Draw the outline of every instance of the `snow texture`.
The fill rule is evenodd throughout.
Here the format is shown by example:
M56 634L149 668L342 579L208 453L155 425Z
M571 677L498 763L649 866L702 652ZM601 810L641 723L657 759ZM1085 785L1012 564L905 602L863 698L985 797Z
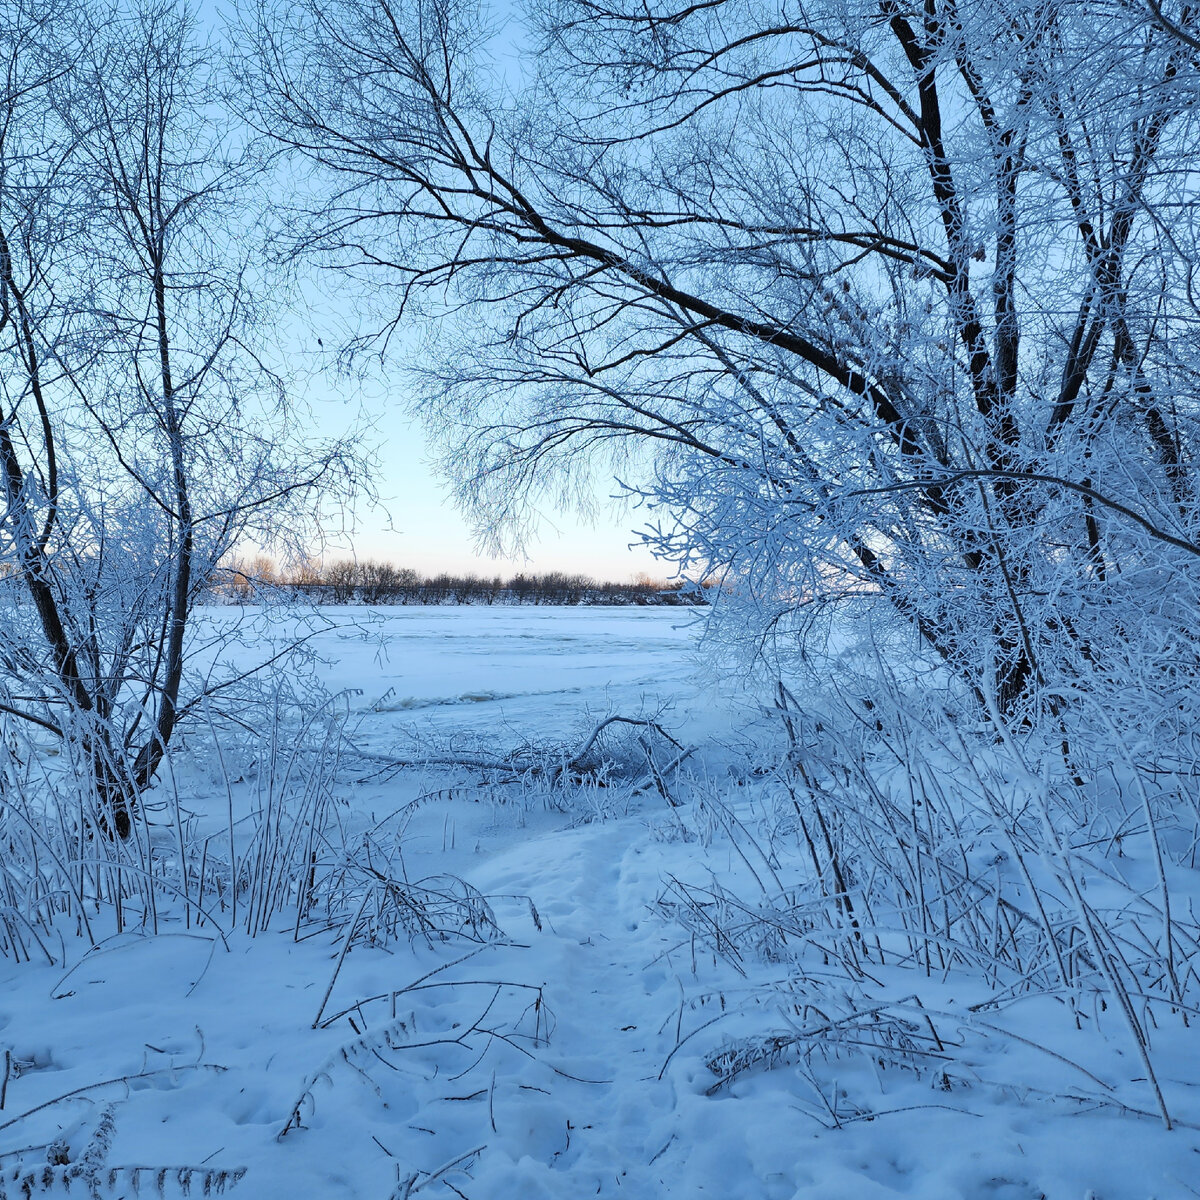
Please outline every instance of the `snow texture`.
M718 1088L718 1069L768 1029L799 1028L814 1017L788 1005L787 965L770 954L723 954L672 916L687 889L738 889L749 867L727 833L735 821L755 831L765 818L762 793L740 769L764 722L753 690L706 685L686 613L664 610L403 608L364 625L359 611L314 640L328 687L347 690L351 737L379 758L344 771L337 794L347 825L371 825L403 809L402 852L408 879L459 876L486 898L500 932L469 938L346 944L346 927L306 926L298 941L287 912L256 936L173 918L157 936L96 928L97 948L65 939L68 968L0 960L0 1051L7 1053L0 1125L0 1195L195 1196L231 1192L258 1200L465 1196L473 1200L574 1200L581 1197L854 1200L906 1196L929 1200L1170 1200L1200 1194L1200 1074L1190 1030L1179 1023L1155 1031L1154 1052L1178 1127L1121 1109L1151 1110L1115 1014L1096 1016L1081 1033L1066 1006L1046 997L1008 1008L1001 1037L968 1010L979 996L939 975L880 978L881 992L898 1005L917 994L936 1036L958 1045L955 1073L766 1053ZM688 792L594 786L576 806L513 802L513 788L461 769L385 770L384 755L499 752L524 744L575 743L607 713L653 718L690 748ZM226 798L199 762L190 778L186 803L218 828ZM1092 1076L1112 1085L1120 1104L1069 1098L1103 1092Z

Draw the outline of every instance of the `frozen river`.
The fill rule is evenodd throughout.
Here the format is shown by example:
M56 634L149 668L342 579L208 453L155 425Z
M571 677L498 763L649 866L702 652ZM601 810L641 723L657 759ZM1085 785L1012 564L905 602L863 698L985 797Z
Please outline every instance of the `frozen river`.
M414 606L374 610L352 609L322 610L333 626L313 639L312 648L326 663L320 670L329 689L348 692L351 712L360 719L363 734L426 730L445 737L483 738L500 746L567 735L586 723L612 713L649 716L661 711L672 726L688 725L700 719L717 698L702 684L697 645L703 613L681 608Z

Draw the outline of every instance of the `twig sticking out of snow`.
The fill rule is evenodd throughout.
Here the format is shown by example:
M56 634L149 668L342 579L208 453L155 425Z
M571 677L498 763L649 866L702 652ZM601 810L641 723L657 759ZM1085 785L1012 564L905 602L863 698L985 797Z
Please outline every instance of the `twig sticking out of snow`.
M393 1192L390 1200L406 1200L424 1189L455 1168L466 1170L461 1165L478 1156L487 1148L486 1143L453 1158L418 1182L420 1171L404 1179Z
M0 1125L0 1133L39 1112L70 1099L99 1089L116 1085L124 1085L128 1087L132 1081L149 1079L185 1070L205 1070L223 1072L228 1068L217 1064L203 1063L196 1064L166 1067L133 1073L85 1085L48 1100L12 1118Z
M552 1018L547 1011L542 988L534 985L487 980L461 981L410 985L407 991L417 991L432 988L455 988L486 987L491 993L480 1014L450 1034L420 1041L400 1040L402 1036L411 1036L408 1022L399 1018L390 1020L378 1029L362 1033L333 1052L307 1079L276 1139L281 1142L292 1129L301 1129L306 1113L315 1109L314 1089L322 1079L333 1085L332 1071L342 1062L373 1087L374 1083L360 1062L383 1061L383 1053L427 1049L433 1046L458 1046L467 1048L475 1037L486 1039L485 1049L494 1041L502 1042L529 1056L529 1051L519 1044L517 1036L530 1041L530 1034L517 1035L516 1028L532 1008L534 1015L533 1045L538 1046L548 1040L548 1028ZM495 1019L485 1025L500 999L509 991L534 993L534 998L510 1023L506 1032L503 1021Z

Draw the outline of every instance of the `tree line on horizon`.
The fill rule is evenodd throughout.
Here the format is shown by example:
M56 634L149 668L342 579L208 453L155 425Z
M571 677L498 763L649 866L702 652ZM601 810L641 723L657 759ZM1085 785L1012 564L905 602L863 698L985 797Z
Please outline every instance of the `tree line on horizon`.
M599 581L585 574L558 571L517 573L509 577L441 572L429 576L385 560L341 558L330 562L302 561L282 566L265 555L249 561L233 560L214 575L211 590L217 600L245 603L271 590L283 590L311 602L338 605L461 604L620 605L707 605L715 580L660 580L643 573L628 582Z

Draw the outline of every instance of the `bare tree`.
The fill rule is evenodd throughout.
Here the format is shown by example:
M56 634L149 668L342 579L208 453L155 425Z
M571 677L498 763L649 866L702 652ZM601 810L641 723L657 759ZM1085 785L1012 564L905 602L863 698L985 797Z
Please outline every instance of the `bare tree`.
M286 394L257 349L253 223L247 217L253 162L215 83L216 57L197 39L194 23L168 3L47 9L17 0L3 9L2 53L7 70L0 151L0 348L4 361L0 459L6 502L0 534L32 602L6 613L5 709L59 733L77 747L90 775L98 823L126 837L138 796L153 782L179 722L199 695L185 687L191 611L217 564L236 541L291 506L299 530L304 496L347 459L344 446L311 455L299 441L286 442Z
M418 376L421 402L442 434L461 497L493 532L521 527L540 492L568 499L590 472L615 468L662 517L649 540L666 557L718 572L765 631L819 595L880 592L972 686L1007 712L1024 711L1041 684L1077 677L1129 634L1111 615L1145 588L1194 592L1195 219L1195 52L1172 28L1117 3L818 0L814 3L534 0L523 75L500 81L485 66L495 33L459 0L262 0L253 12L258 53L242 70L262 128L321 168L329 188L314 197L296 247L370 288L378 319L356 346L384 351L405 320L438 317L438 352ZM1166 624L1178 631L1188 620L1170 598Z

